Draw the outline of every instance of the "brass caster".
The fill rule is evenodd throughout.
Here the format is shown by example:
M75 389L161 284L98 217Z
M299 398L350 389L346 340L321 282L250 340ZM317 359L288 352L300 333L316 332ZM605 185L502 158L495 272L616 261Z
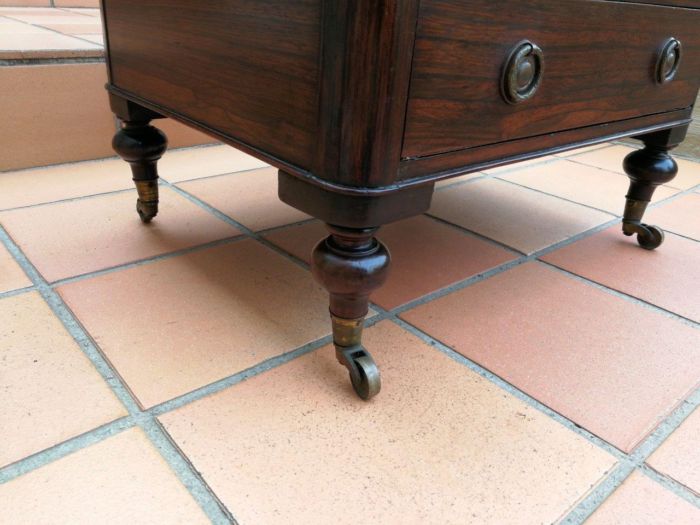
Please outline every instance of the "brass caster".
M623 233L628 236L630 236L636 233L637 235L637 243L643 248L649 250L653 250L659 247L664 242L664 232L656 226L639 223L625 223L623 226Z
M158 202L145 202L140 199L137 199L136 210L142 222L149 223L157 215L158 211Z
M348 369L352 385L355 391L360 398L364 400L368 400L378 394L381 388L381 383L379 369L371 356L363 346L359 345L348 347L344 347L336 346L336 356L339 362Z

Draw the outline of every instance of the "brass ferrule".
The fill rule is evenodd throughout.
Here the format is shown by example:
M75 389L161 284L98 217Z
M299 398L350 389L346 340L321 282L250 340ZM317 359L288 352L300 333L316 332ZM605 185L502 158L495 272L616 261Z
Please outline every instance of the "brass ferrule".
M623 218L623 222L634 223L640 223L644 214L649 203L648 201L637 200L635 199L627 198Z
M137 180L134 181L138 194L140 200L145 203L158 203L158 185L156 180Z
M361 344L361 339L364 323L364 317L353 319L346 319L337 317L332 314L331 315L333 334L333 341L336 346L345 347L349 347Z

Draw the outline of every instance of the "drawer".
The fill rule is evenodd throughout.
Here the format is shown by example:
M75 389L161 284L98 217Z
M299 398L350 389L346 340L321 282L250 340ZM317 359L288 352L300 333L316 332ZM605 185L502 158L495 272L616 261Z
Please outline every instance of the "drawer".
M414 158L642 116L688 107L694 103L700 81L700 10L696 9L623 2L582 0L498 0L422 0L420 10L412 69L402 157ZM541 75L539 84L531 98L522 101L508 100L508 85L503 79L509 60L519 43L523 45L524 59ZM666 83L657 79L659 58L671 37L681 43L681 58L674 78ZM522 66L522 85L528 87L528 67ZM542 51L538 58L534 54L532 44Z

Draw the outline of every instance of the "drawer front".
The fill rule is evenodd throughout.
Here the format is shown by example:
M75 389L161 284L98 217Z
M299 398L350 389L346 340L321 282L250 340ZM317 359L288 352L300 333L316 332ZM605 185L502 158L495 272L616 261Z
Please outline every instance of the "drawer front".
M700 81L700 10L623 2L584 0L423 0L419 17L402 156L414 158L658 113L693 105ZM541 73L541 80L532 97L523 101L509 100L504 74L513 51L522 42L538 46L542 56L531 60L535 73ZM657 78L659 59L665 45L673 37L681 43L681 57L675 77L661 84Z

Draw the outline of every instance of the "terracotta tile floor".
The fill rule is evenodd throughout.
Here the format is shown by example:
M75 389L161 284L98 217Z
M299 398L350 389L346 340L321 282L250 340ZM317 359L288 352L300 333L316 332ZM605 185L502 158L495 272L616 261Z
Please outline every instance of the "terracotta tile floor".
M321 224L277 201L274 169L222 145L168 152L161 163L163 207L151 226L138 222L127 166L114 159L0 174L0 493L1 523L94 523L95 513L106 523L428 523L550 523L700 523L700 201L700 163L682 161L680 177L661 189L648 217L667 230L665 244L654 253L643 250L618 231L626 182L617 165L627 146L604 145L449 181L438 186L430 213L382 228L380 236L392 251L395 266L387 284L373 296L375 312L365 340L383 372L383 391L370 403L357 400L329 345L326 295L308 273L308 253L325 232Z

